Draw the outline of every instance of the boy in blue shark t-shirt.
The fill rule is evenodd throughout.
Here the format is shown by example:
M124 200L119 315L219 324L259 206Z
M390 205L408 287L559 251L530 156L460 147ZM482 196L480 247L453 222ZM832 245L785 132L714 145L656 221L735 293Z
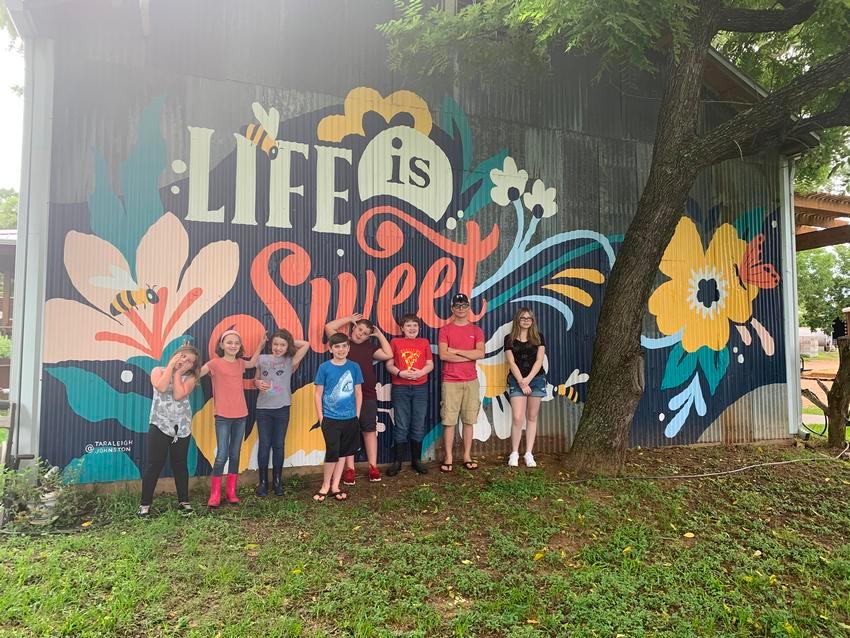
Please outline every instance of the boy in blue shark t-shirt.
M312 498L317 502L323 502L329 494L339 501L347 500L348 494L339 488L346 458L355 454L359 446L359 417L363 401L362 394L363 375L359 365L347 360L350 345L347 335L337 332L328 338L332 358L319 366L315 379L315 402L318 417L326 447L322 487Z

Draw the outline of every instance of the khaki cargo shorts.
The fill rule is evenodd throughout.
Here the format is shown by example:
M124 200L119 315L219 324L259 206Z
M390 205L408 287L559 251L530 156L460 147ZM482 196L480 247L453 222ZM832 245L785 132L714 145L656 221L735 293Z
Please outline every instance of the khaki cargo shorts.
M442 422L446 427L456 426L459 417L463 424L473 424L477 422L481 403L479 381L475 380L460 382L442 382L441 414Z

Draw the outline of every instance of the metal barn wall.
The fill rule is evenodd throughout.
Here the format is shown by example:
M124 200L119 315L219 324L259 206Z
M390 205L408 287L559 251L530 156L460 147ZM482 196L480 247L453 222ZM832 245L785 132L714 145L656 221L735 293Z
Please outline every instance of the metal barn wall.
M469 294L487 339L487 356L478 364L484 402L474 431L478 452L505 453L511 423L502 340L518 307L531 306L547 341L548 392L539 419L538 451L565 451L572 441L584 398L595 326L608 273L648 173L659 87L658 79L608 77L597 84L593 60L574 57L555 60L555 71L519 85L418 86L416 80L386 71L384 42L373 26L392 15L392 3L374 0L240 3L195 0L177 3L152 0L148 16L134 3L89 2L52 8L39 19L55 29L55 82L40 454L85 482L139 478L151 392L148 374L188 336L207 357L222 330L236 325L251 350L264 330L285 327L314 346L293 382L293 414L286 442L287 465L318 464L325 451L312 406L312 375L325 356L323 322L360 310L387 332L395 331L393 316L416 310L432 343L449 314L449 296L458 288ZM774 439L788 432L780 263L779 164L776 158L726 162L700 176L665 256L645 324L646 390L633 427L632 444L651 445ZM195 392L191 468L196 475L208 473L215 445L209 386ZM432 456L440 436L438 368L432 379L426 445ZM380 459L388 458L392 427L388 386L381 385ZM277 157L250 141L248 125L277 126ZM141 302L149 286L160 300L113 316L112 302L119 293ZM257 429L249 427L241 467L251 466ZM707 100L704 118L723 117L722 108Z

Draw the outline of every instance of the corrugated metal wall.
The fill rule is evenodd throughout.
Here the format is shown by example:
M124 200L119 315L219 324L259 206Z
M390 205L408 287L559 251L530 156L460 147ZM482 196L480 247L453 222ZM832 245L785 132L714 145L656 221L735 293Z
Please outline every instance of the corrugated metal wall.
M505 452L511 425L501 341L515 311L526 303L534 309L546 338L550 392L541 409L537 450L565 451L578 425L604 280L648 174L659 79L607 77L594 83L595 60L575 57L556 59L554 72L513 87L509 83L424 89L384 68L385 46L373 26L393 14L388 2L195 2L150 2L150 34L142 35L138 5L86 2L65 15L55 8L57 56L41 454L90 481L137 478L144 461L151 371L188 334L208 357L211 343L225 327L236 325L252 348L262 331L284 326L315 345L292 385L296 395L286 452L289 465L320 463L324 447L312 411L312 375L323 358L322 327L326 320L360 310L391 331L391 315L418 309L428 325L425 334L433 343L455 288L471 294L489 345L479 369L485 384L482 412L475 427L478 452ZM646 316L647 391L638 411L631 441L639 445L758 440L787 435L781 283L756 282L760 262L780 265L779 168L775 158L726 162L699 178L671 247L693 257L697 281L677 281L662 264L659 286L670 280L680 316ZM209 387L196 392L192 472L206 474L215 445ZM252 104L277 111L279 154L274 160L245 138L245 126L257 123ZM500 203L501 178L490 171L527 172L521 191L543 202L543 219L536 219L528 202ZM121 290L143 291L160 290L161 301L111 319L108 306ZM437 375L433 378L427 442L430 455L440 435ZM392 426L390 413L381 411L380 460L388 458ZM250 427L241 465L248 466L257 431ZM536 179L556 191L551 201L533 188ZM706 117L723 117L723 105L706 102ZM683 335L666 329L687 314ZM382 411L390 407L387 387L379 388ZM727 303L744 304L731 319ZM351 224L334 233L331 224Z

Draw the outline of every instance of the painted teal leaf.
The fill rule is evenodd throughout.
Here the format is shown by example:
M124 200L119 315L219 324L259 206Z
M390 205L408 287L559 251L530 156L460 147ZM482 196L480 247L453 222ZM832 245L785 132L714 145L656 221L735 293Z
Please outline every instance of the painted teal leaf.
M69 366L47 368L47 372L65 386L68 403L74 412L90 422L97 422L110 419L116 420L124 427L135 432L148 432L151 398L131 392L125 393L119 392L97 375L81 368Z
M133 461L126 453L116 450L108 450L101 448L87 453L82 457L73 459L63 470L63 478L66 482L75 483L90 483L126 480L137 480L141 478L139 469Z
M116 246L126 256L125 248L115 242L120 238L113 237L115 229L119 224L124 215L124 208L120 201L113 191L108 168L105 159L100 152L96 150L94 159L95 169L95 187L88 200L90 216L90 225L93 232L100 237Z
M508 149L502 149L496 154L478 164L473 172L466 174L462 187L462 193L478 184L476 193L464 210L464 219L468 219L472 217L490 202L490 193L493 186L493 183L490 177L490 170L494 168L501 168L508 153Z
M668 389L677 387L685 382L695 371L697 363L697 357L696 353L689 353L685 351L680 343L676 343L671 350L666 363L662 380L661 389Z
M123 200L119 199L113 191L108 168L101 152L95 153L95 188L89 199L90 223L95 234L114 245L124 256L130 268L131 275L135 277L136 250L140 240L148 229L164 213L159 193L159 179L166 165L166 146L160 128L161 113L165 98L161 96L153 100L141 114L137 134L137 143L130 151L120 170Z
M423 459L436 458L436 446L442 439L444 427L441 423L432 424L432 425L423 439L422 443Z
M459 137L462 146L463 162L463 167L464 173L468 172L471 165L473 151L472 136L467 117L460 105L451 96L445 96L443 100L441 109L438 113L438 126L457 142Z
M764 224L764 210L761 206L750 210L742 214L735 220L734 225L740 238L749 243L755 236L761 232Z
M187 464L189 476L195 476L197 471L198 449L193 437L190 437L188 453L187 454Z
M728 368L730 358L728 349L724 349L720 351L715 351L710 348L704 346L697 351L697 355L700 367L703 371L709 386L710 394L713 395L724 376Z

